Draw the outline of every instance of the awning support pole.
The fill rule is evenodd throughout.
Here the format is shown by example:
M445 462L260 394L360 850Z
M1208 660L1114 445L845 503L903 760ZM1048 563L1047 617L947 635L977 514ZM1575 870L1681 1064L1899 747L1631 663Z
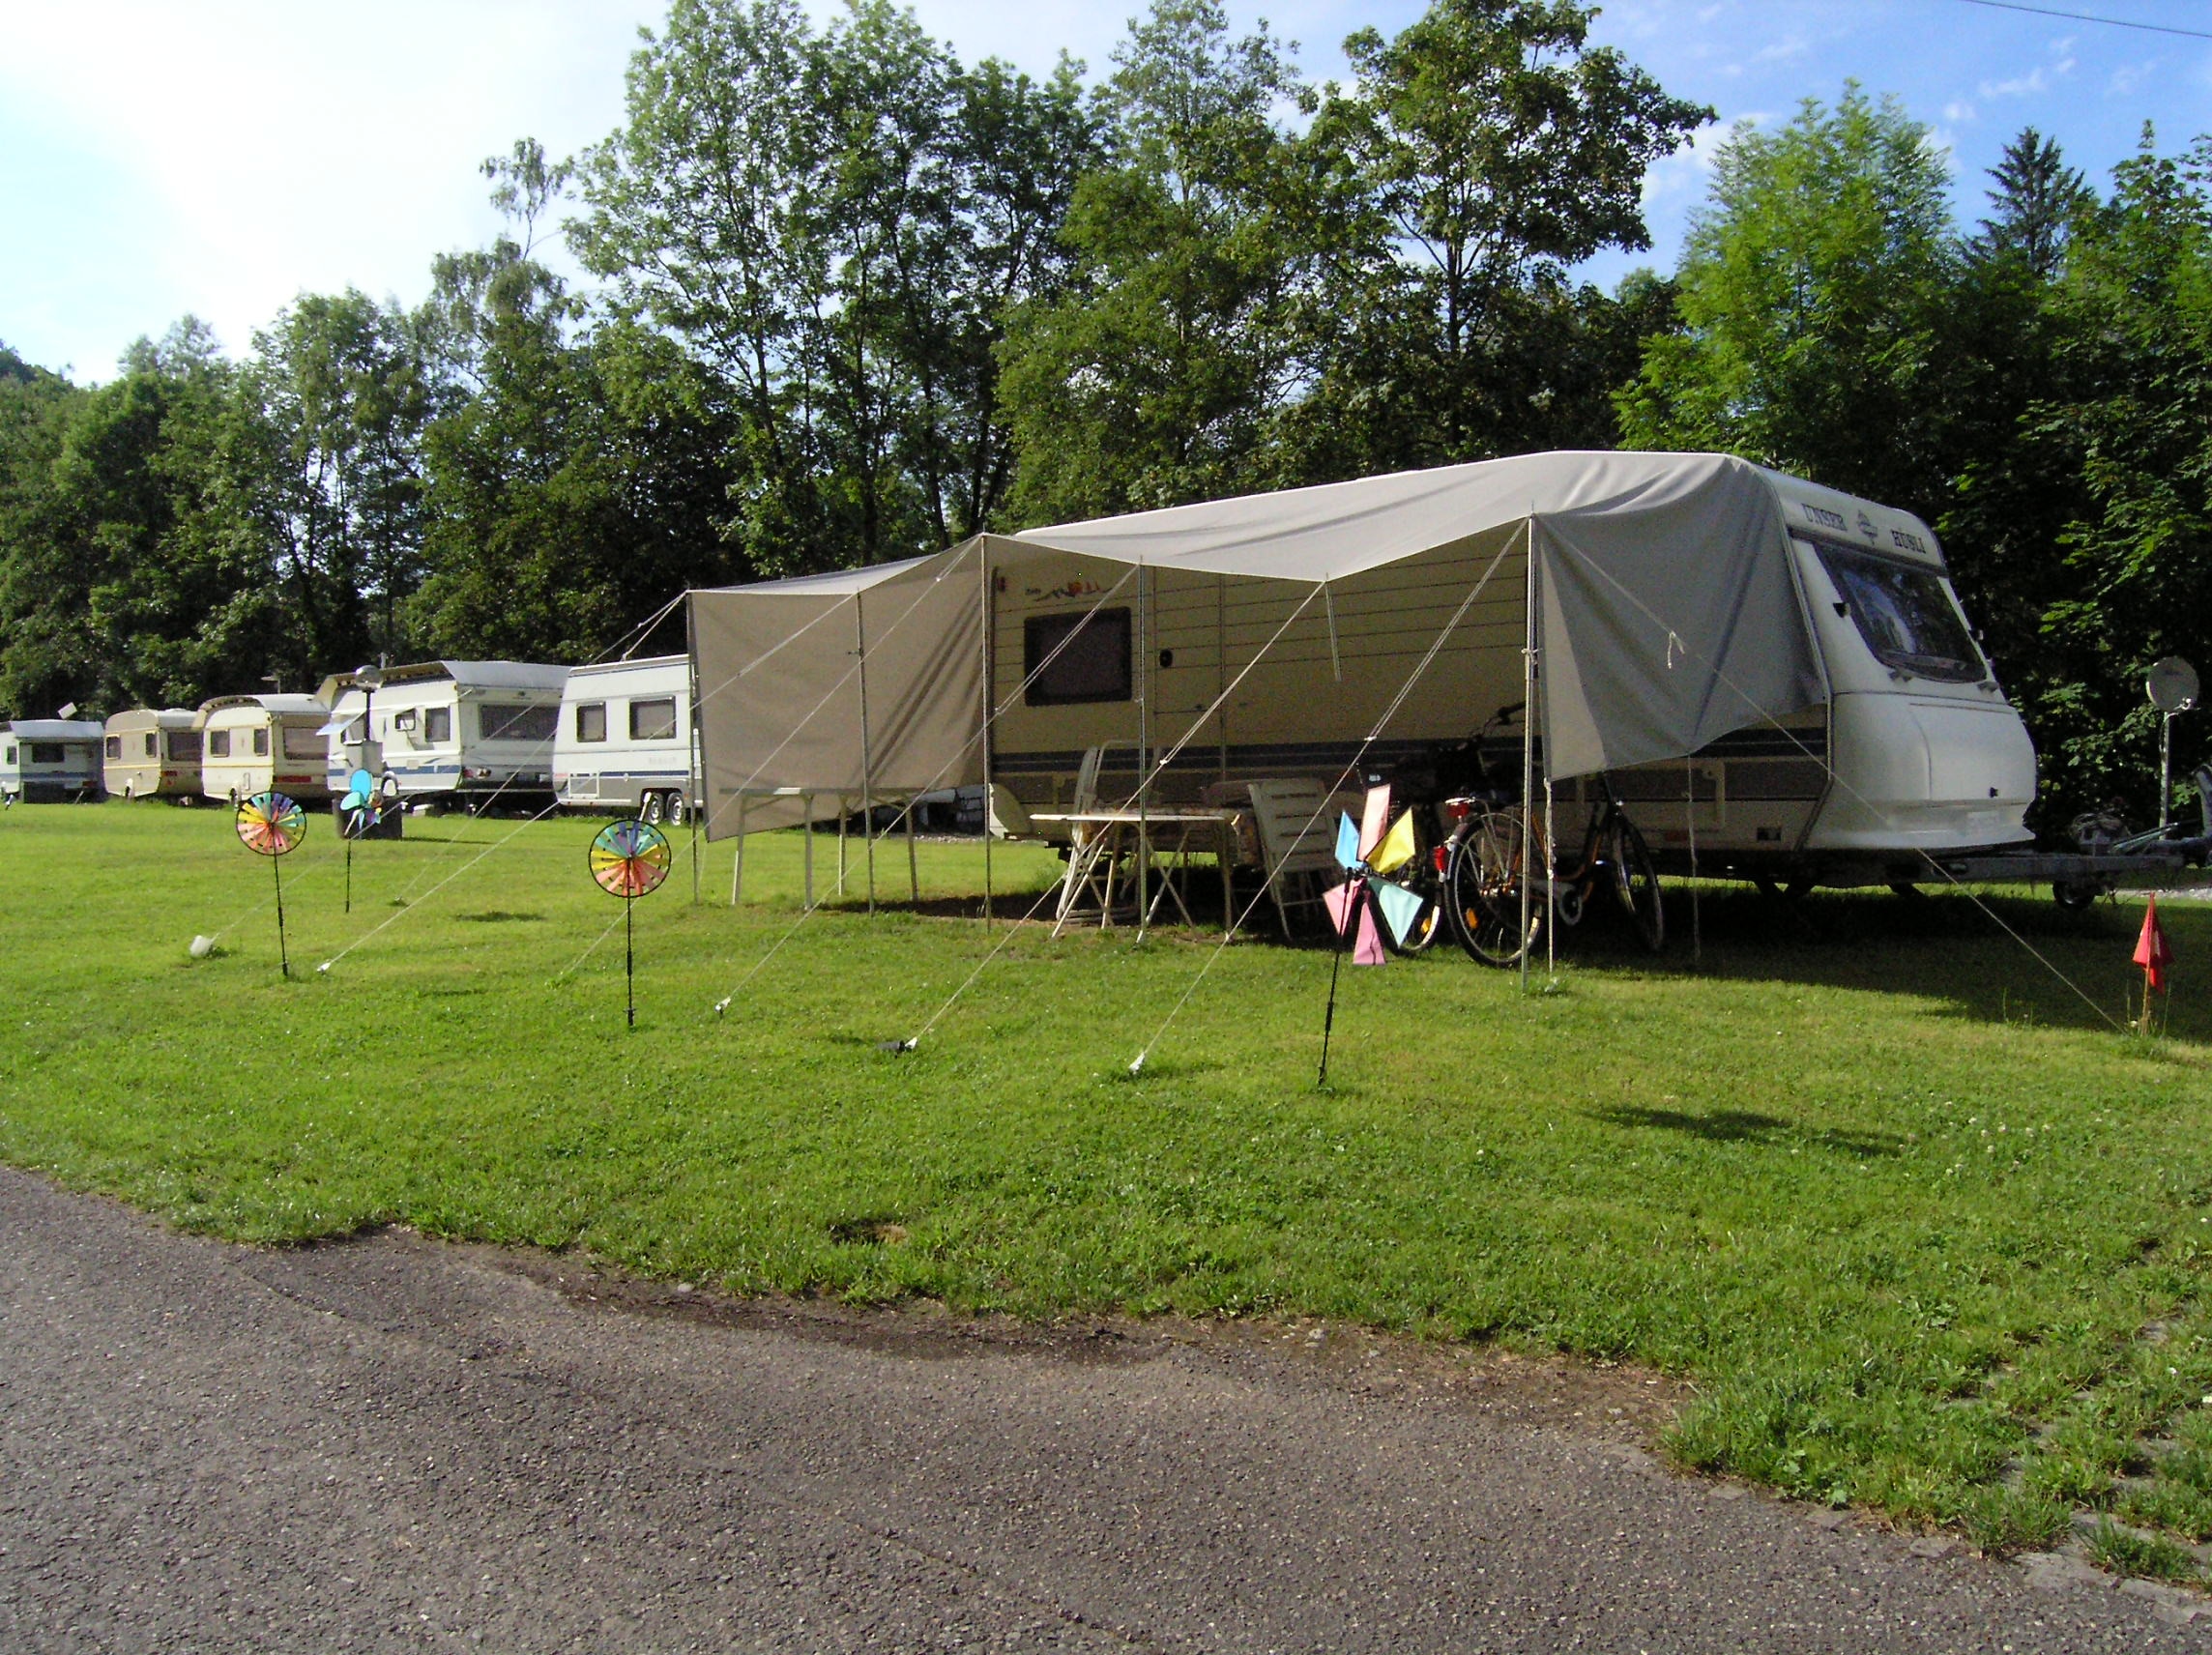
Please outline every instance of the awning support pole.
M849 810L847 798L840 793L838 797L838 825L836 896L841 900L845 894L847 883Z
M1694 756L1685 760L1687 784L1686 789L1686 825L1690 867L1693 926L1693 964L1702 963L1702 917L1700 904L1699 874L1695 815L1696 762Z
M737 907L741 899L746 826L747 797L741 791L738 801L738 828L733 865L733 879L731 890L731 906Z
M917 834L915 819L915 801L911 794L907 799L904 813L907 848L909 856L911 899L917 907L919 901Z
M1534 791L1533 733L1536 714L1537 640L1536 575L1532 516L1528 523L1525 551L1524 739L1522 790L1522 817L1520 935L1520 986L1525 995L1528 986L1528 931L1531 918L1533 842L1532 796Z
M864 610L861 597L856 593L855 599L859 689L862 752L862 808L866 861L867 912L872 918L876 911L875 862L875 835L873 820L872 759L865 661Z
M979 737L981 744L983 867L983 918L987 935L993 926L993 851L992 711L996 703L992 647L993 597L986 540L977 537L980 600L979 623L982 689Z
M1144 936L1150 917L1149 888L1150 872L1148 806L1150 778L1149 697L1152 663L1150 647L1147 570L1140 561L1136 593L1137 624L1137 682L1139 724L1138 774L1141 779L1136 800L1138 819L1137 892L1138 937Z
M686 778L686 813L691 832L692 904L701 905L701 815L705 799L703 739L701 728L694 616L692 607L686 600L685 609L689 725L687 745L688 774Z
M802 808L804 812L802 859L803 863L804 906L809 912L815 906L814 886L814 858L813 794L805 794L802 798Z

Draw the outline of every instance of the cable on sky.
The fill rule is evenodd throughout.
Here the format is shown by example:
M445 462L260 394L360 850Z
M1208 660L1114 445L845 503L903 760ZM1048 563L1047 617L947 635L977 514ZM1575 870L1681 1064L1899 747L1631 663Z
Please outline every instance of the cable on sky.
M2022 3L2022 0L1960 0L1965 3L2061 19L2099 24L2202 40L2212 41L2212 32L2189 29L2176 26L2103 16Z

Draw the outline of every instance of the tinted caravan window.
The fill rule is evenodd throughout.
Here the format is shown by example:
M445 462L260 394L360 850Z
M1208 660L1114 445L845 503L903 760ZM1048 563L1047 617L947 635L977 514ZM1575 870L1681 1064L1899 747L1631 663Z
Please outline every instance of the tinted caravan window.
M600 742L606 740L606 707L604 703L578 704L575 709L575 733L577 740L583 742Z
M1930 568L1823 543L1819 552L1855 626L1878 661L1892 668L1935 681L1968 682L1984 678L1986 669L1939 575Z
M423 741L428 744L441 744L451 740L452 709L445 707L434 707L423 710Z
M104 758L120 761L122 757L122 738L118 736L107 736L104 741Z
M1125 607L1082 613L1029 618L1025 624L1025 677L1030 682L1025 698L1028 705L1040 706L1128 701L1132 690L1131 611Z
M483 739L530 741L549 741L555 737L558 715L558 706L483 703L480 708L480 733Z
M231 732L227 729L218 729L207 732L206 751L210 757L228 758L231 754Z

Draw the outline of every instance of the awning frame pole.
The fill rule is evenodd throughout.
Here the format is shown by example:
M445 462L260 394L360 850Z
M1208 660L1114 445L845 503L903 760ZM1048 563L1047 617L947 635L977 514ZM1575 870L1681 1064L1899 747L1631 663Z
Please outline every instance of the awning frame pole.
M810 793L802 797L802 808L804 812L802 856L804 907L809 912L815 907L814 881L814 842L815 834L813 809L814 795Z
M862 762L862 809L866 862L867 913L872 918L876 913L875 840L873 809L872 754L865 662L864 605L860 595L855 594L856 629Z
M691 831L692 904L696 907L702 903L701 873L701 813L705 798L703 738L701 723L694 610L685 594L687 672L689 695L689 738L687 748L690 774L686 777L686 814Z
M847 796L840 793L837 797L838 814L837 873L835 890L836 897L841 901L846 893L848 859L849 801Z
M741 789L738 798L738 827L733 865L733 879L731 890L731 907L740 905L744 857L748 798Z
M917 906L919 901L918 875L914 796L910 794L907 798L904 811L906 838L910 868L910 890L912 902Z
M983 919L987 936L993 925L993 833L994 802L992 754L993 723L992 711L995 705L995 680L992 645L995 605L985 537L976 537L979 567L979 622L982 693L979 709L983 796L981 828L983 840Z
M1149 694L1151 663L1150 605L1147 598L1150 572L1140 559L1136 588L1137 630L1137 690L1139 724L1138 772L1140 781L1136 801L1138 821L1137 936L1143 938L1149 921L1150 847L1148 802L1150 781Z
M1520 932L1520 988L1525 995L1529 985L1528 934L1531 920L1533 843L1534 740L1537 672L1537 611L1536 560L1534 554L1534 518L1528 520L1525 550L1524 740L1523 758Z

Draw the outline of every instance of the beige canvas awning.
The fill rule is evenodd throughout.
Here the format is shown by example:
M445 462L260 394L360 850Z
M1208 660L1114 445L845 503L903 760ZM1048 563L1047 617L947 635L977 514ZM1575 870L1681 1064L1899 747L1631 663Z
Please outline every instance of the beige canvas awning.
M1299 591L1518 530L1531 550L1542 673L1539 720L1549 772L1562 778L1691 754L1729 732L1819 705L1827 692L1789 557L1785 506L1809 499L1928 532L1912 518L1733 459L1710 454L1557 452L1408 473L976 538L935 556L846 573L691 594L692 641L701 697L711 837L737 831L734 800L746 794L750 827L800 820L795 793L816 793L820 817L851 799L978 782L984 776L982 631L991 585L1044 550L1098 561L1102 586L1133 566L1205 573Z

